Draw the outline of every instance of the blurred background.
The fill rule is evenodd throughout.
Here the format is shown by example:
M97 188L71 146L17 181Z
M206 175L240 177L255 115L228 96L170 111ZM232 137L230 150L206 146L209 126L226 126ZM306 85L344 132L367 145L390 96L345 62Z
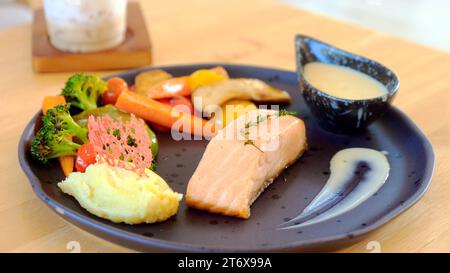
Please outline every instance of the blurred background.
M320 14L356 24L404 38L409 40L435 48L450 52L450 0L281 0L284 2L294 6Z
M292 6L307 10L319 14L327 16L391 34L396 36L438 49L450 52L450 33L448 29L450 25L450 0L278 0ZM41 0L0 0L0 29L26 23L30 23L32 19L32 8L38 6Z

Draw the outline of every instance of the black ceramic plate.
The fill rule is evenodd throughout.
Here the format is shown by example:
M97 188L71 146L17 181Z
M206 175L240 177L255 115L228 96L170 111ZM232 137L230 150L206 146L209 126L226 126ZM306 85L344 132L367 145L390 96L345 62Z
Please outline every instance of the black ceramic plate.
M379 120L373 124L362 134L350 136L335 135L322 130L315 122L305 104L299 91L296 74L292 72L260 67L233 65L224 65L231 77L245 77L258 78L290 92L294 102L286 108L299 112L299 116L306 122L309 150L294 164L281 174L277 180L256 200L251 209L252 215L247 221L208 213L187 208L183 201L176 216L163 223L136 225L115 224L92 215L80 207L74 198L62 193L56 185L64 177L56 161L45 167L30 160L29 144L34 134L34 126L38 113L30 122L23 133L19 146L20 164L27 175L36 194L62 217L74 224L98 236L133 249L145 251L220 251L229 252L252 251L329 251L355 242L368 233L384 224L414 204L426 191L430 183L434 166L434 154L429 141L413 123L397 109L392 108ZM351 147L365 147L387 151L391 169L389 178L379 192L358 207L339 217L298 230L276 230L277 226L298 214L320 190L326 181L329 169L329 160L338 150ZM187 183L194 171L207 145L207 141L173 141L169 134L159 134L160 150L157 160L158 174L164 178L175 191L185 193ZM219 64L204 65L170 66L161 68L175 75L186 75L200 68L210 67ZM115 74L132 83L135 75L144 69Z

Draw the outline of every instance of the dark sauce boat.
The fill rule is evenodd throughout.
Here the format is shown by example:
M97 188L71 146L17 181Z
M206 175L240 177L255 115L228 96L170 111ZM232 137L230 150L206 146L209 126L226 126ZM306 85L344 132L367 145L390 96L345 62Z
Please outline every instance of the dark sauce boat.
M388 68L377 62L345 51L328 44L304 35L297 35L295 39L297 73L301 91L306 102L321 127L329 131L340 134L345 134L356 133L363 130L382 115L388 108L399 88L399 81L396 75ZM354 100L335 97L327 94L324 90L320 90L311 85L303 76L303 69L305 65L312 62L319 62L347 67L363 73L382 83L386 88L388 92L384 95L370 99Z

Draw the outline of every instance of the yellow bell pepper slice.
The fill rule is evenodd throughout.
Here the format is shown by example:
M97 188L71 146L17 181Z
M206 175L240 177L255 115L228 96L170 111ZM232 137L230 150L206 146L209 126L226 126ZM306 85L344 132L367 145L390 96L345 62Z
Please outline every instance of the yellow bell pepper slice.
M217 82L222 81L228 79L225 76L220 74L213 70L203 69L196 71L190 75L189 80L190 90L194 90L201 86L213 84Z
M215 121L216 121L216 123L220 124L224 127L241 116L244 115L253 110L257 110L257 108L255 104L250 101L242 100L232 100L225 103L222 107L222 117L218 116Z

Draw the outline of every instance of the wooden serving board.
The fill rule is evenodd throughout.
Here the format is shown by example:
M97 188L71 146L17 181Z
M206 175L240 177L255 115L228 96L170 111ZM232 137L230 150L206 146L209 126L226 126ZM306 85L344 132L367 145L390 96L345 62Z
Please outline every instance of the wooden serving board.
M122 69L143 66L151 64L152 59L151 50L151 43L139 3L128 3L127 20L127 29L125 41L117 47L110 50L88 53L73 53L61 51L52 46L48 37L47 28L43 9L40 9L35 12L32 34L32 54L33 68L35 72L75 72L101 70L105 70Z

